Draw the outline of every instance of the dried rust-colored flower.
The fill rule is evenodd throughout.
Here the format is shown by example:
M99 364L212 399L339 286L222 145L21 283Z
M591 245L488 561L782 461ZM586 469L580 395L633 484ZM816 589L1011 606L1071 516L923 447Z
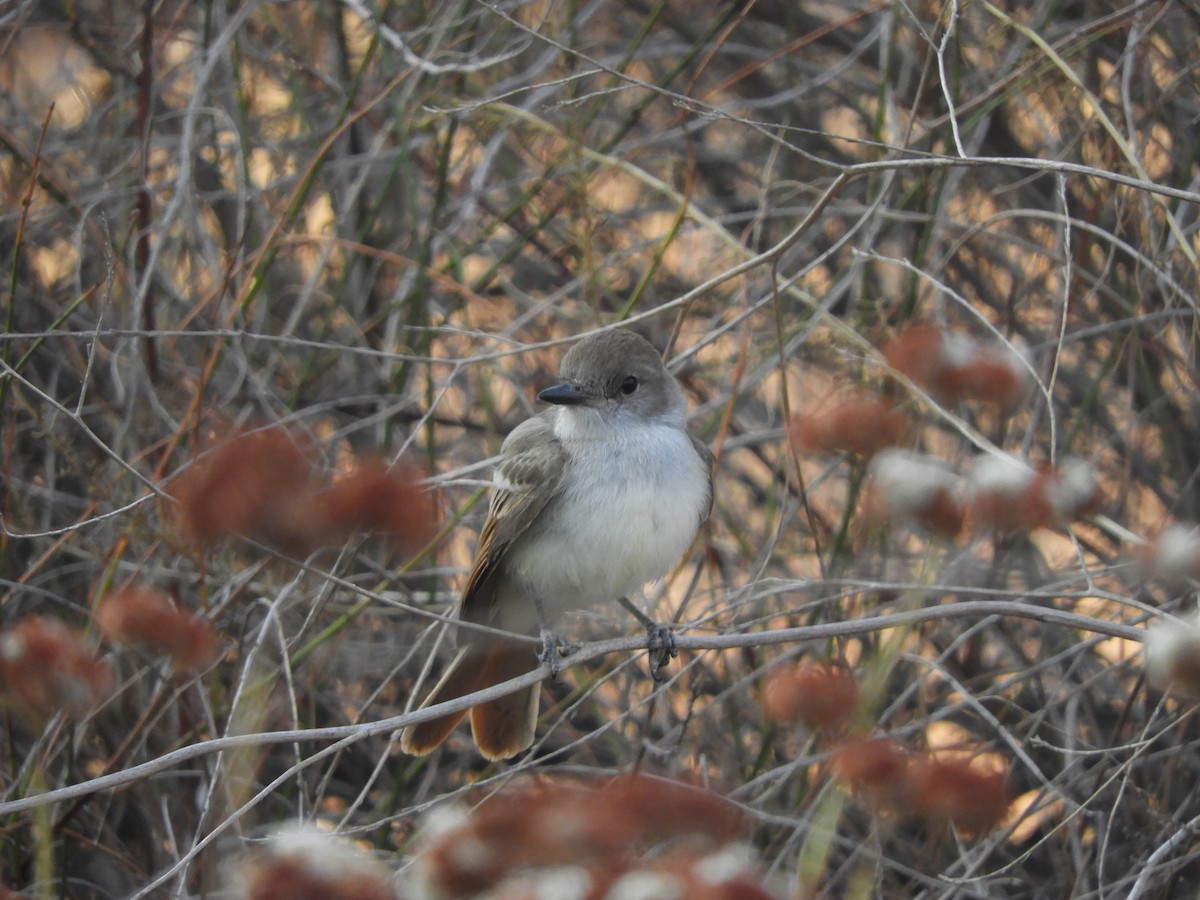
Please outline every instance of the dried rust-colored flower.
M202 669L212 661L216 652L216 638L209 622L175 606L163 591L144 585L128 585L103 597L94 615L102 634L114 643L147 645L171 657L173 668L178 672L192 672Z
M1098 477L1089 463L1075 458L1064 459L1057 467L1044 466L1036 469L1015 458L990 454L979 457L971 467L969 513L975 527L1004 533L1065 526L1078 517L1095 512L1103 500Z
M473 896L531 873L573 867L594 887L640 868L642 856L651 846L661 848L677 841L691 850L726 846L742 833L745 820L733 805L708 791L642 776L618 778L599 788L576 784L544 784L524 787L494 795L468 815L446 813L428 826L418 863L422 880L435 895L453 897Z
M776 670L768 677L763 690L763 707L768 719L781 724L800 724L811 730L837 730L846 726L854 715L859 693L857 681L853 674L840 665L828 661L806 662Z
M310 450L306 443L280 426L257 431L239 432L218 442L171 482L165 491L178 502L173 515L184 537L200 549L226 537L238 535L260 540L301 556L313 547L310 499L318 484Z
M974 764L964 759L945 758L931 754L913 754L890 737L846 741L835 750L832 768L834 774L878 813L896 816L916 816L934 824L951 823L963 836L978 836L995 828L1004 818L1011 802L1006 775Z
M433 495L420 484L420 475L414 470L398 467L390 467L378 461L365 461L351 472L317 494L313 499L313 514L319 531L325 535L327 543L340 543L356 532L382 533L405 547L418 546L431 538L436 518Z
M1029 387L1029 370L1022 358L1006 345L999 343L982 343L964 333L943 328L934 323L911 323L884 346L882 350L886 363L941 402L975 400L992 403L1006 412L1015 409Z
M832 766L832 773L876 811L884 813L906 813L906 802L908 798L908 775L912 755L898 742L889 738L863 738L844 741L834 751Z
M46 720L60 711L73 719L82 716L99 706L112 691L112 674L108 665L98 658L82 637L57 620L32 616L0 632L0 702L10 706L34 721Z
M1004 819L1012 799L1004 773L988 770L962 759L944 759L926 754L914 760L907 773L909 811L933 823L950 823L965 836L978 836L993 830Z
M240 432L218 443L169 484L166 492L177 501L172 516L184 538L200 549L234 534L256 539L296 556L304 556L321 547L339 545L356 532L381 532L410 548L430 538L435 520L433 497L419 485L415 471L374 461L356 462L348 474L332 483L319 473L310 445L305 440L280 426L253 432Z
M887 447L898 445L903 439L907 426L907 418L889 400L868 395L857 394L843 397L823 407L807 411L794 417L790 429L792 440L799 449L806 452L846 452L866 456L872 455Z
M945 365L942 350L943 329L931 323L912 323L903 328L899 333L884 344L881 351L887 365L927 391L936 391Z

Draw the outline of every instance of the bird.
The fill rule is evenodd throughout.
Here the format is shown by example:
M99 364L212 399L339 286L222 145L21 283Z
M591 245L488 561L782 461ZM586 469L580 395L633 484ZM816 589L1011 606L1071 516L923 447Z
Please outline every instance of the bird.
M652 672L675 650L672 635L631 604L626 595L665 575L689 549L712 507L712 455L704 443L687 433L685 395L652 344L631 330L594 331L574 345L561 360L558 383L536 395L551 407L522 422L505 439L494 475L488 511L458 610L458 620L511 634L457 627L458 650L441 678L420 705L422 710L531 672L543 661L554 665L561 644L548 625L564 612L616 601L634 613L651 634ZM490 760L509 759L533 745L539 708L540 683L469 709L472 736L481 755ZM413 755L426 755L442 744L467 713L461 712L406 727L401 733L400 750ZM540 655L528 637L542 637Z

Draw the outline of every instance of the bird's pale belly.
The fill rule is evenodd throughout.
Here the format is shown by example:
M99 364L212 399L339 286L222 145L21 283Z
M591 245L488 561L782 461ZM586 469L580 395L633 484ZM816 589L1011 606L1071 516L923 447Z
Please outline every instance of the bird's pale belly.
M660 463L649 463L644 454L610 455L607 465L572 472L571 485L549 513L512 548L511 567L551 611L563 611L613 600L640 590L643 585L666 574L693 542L707 499L707 473L685 435L682 440Z

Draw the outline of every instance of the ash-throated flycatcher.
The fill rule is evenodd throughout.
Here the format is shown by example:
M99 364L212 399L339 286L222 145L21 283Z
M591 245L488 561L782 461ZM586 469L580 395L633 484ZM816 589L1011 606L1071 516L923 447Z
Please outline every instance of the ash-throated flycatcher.
M711 453L687 432L685 396L652 344L630 331L610 331L589 336L572 348L562 360L559 384L539 392L538 398L555 406L521 424L506 438L474 564L460 602L459 619L522 635L542 634L544 661L553 657L546 617L595 604L618 601L631 608L625 595L666 574L687 550L711 508ZM533 670L539 661L529 642L504 638L460 628L458 653L422 708L489 687ZM539 684L470 709L473 736L482 755L490 759L507 759L532 745L538 712ZM458 713L404 729L401 750L424 755L441 744L466 713ZM651 631L652 651L673 652L668 633L638 614Z

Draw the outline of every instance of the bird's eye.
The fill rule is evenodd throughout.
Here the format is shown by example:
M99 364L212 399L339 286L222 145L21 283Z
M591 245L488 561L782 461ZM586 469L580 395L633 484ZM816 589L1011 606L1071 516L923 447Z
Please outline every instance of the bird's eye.
M637 389L639 385L639 381L636 376L631 375L624 378L620 385L621 392L625 395L632 395Z

